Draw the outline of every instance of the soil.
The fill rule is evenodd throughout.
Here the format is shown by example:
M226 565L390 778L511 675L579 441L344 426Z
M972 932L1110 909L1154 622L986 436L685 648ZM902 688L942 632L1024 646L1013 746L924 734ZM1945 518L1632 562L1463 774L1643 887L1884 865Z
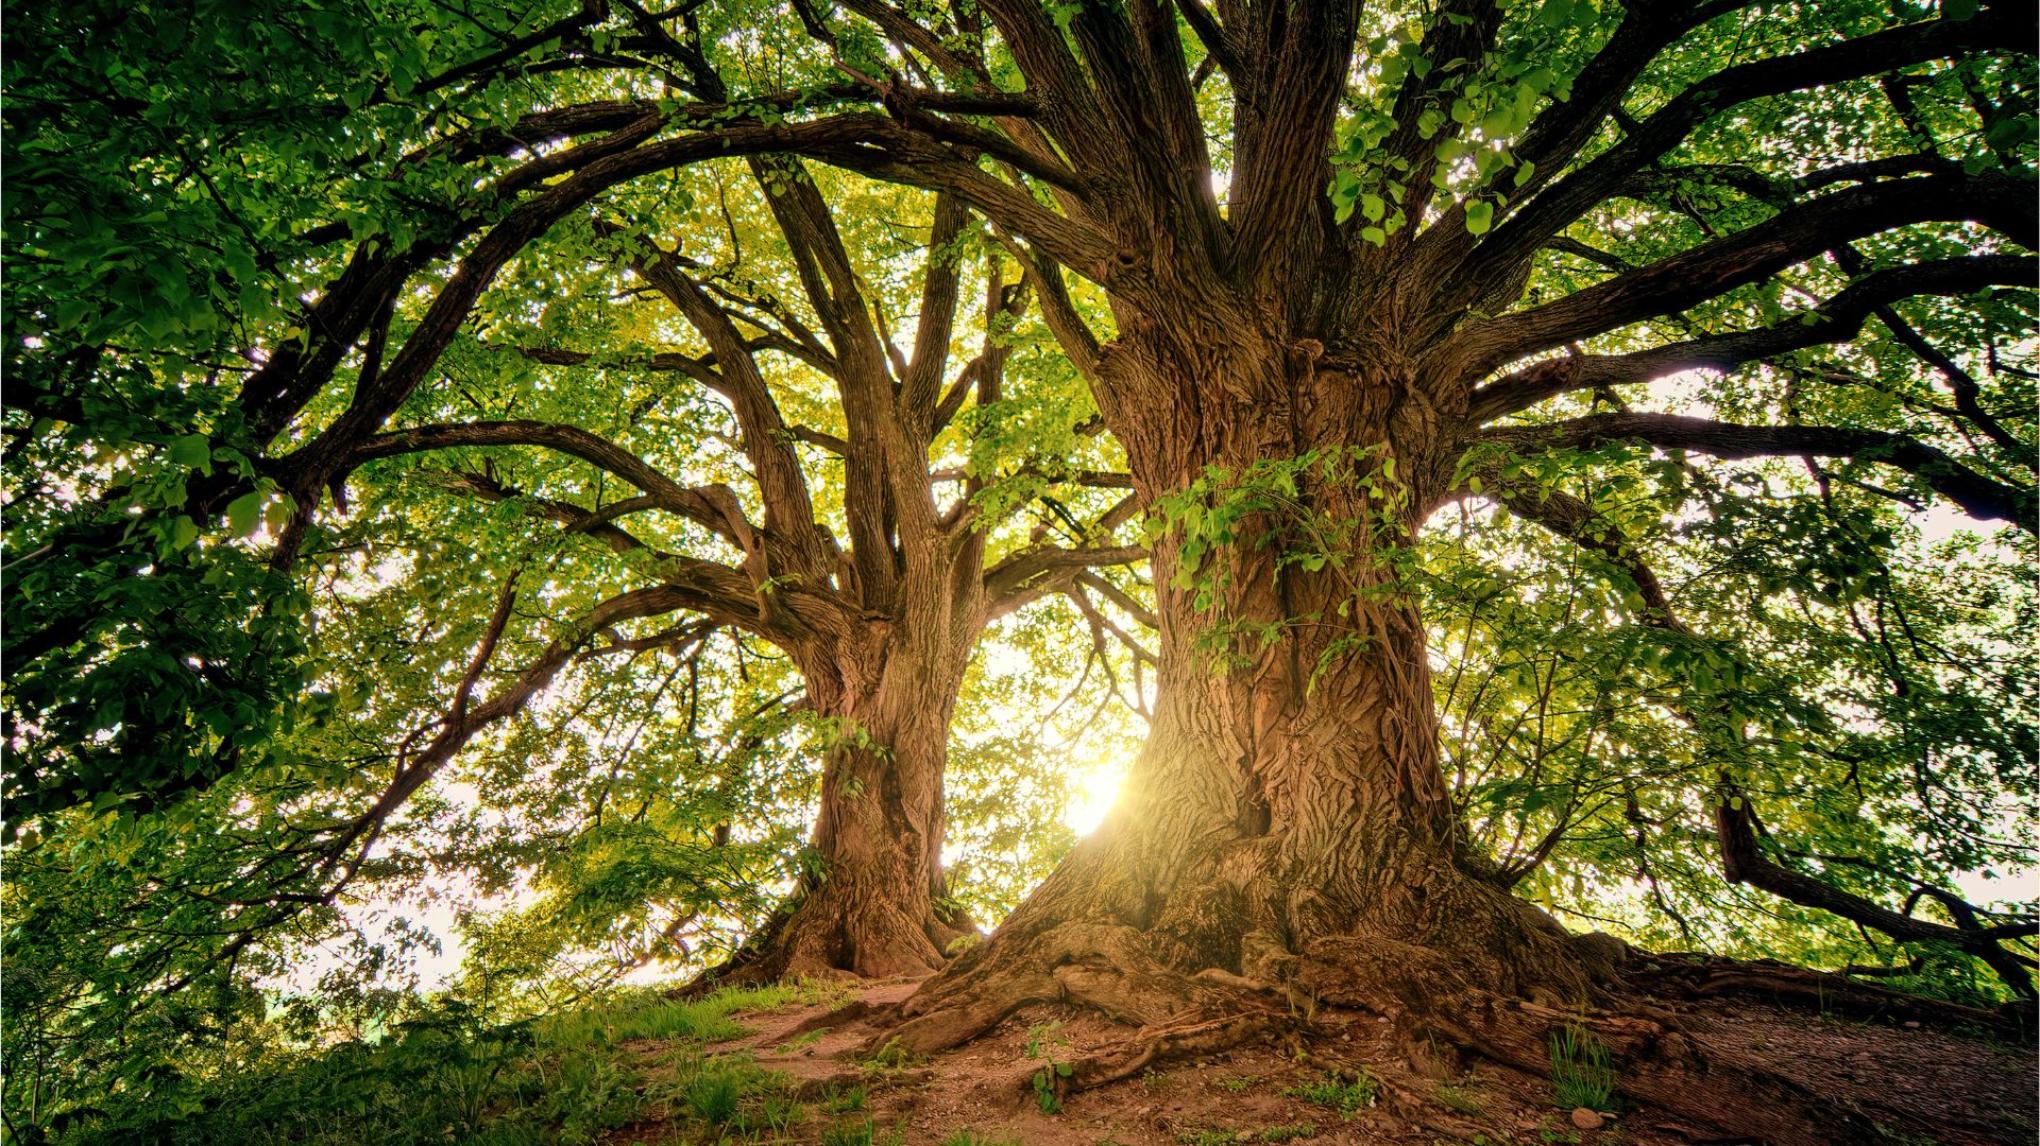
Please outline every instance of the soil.
M878 1064L857 1055L880 1030L888 1007L913 993L917 980L863 983L848 1002L736 1016L752 1033L714 1049L751 1052L760 1066L788 1075L818 1113L789 1140L802 1146L818 1143L831 1124L874 1120L878 1143L942 1146L967 1130L984 1146L1200 1146L1289 1141L1324 1146L1543 1146L1692 1146L1696 1143L1755 1143L1622 1102L1598 1129L1578 1129L1573 1110L1555 1106L1549 1079L1482 1062L1444 1078L1414 1074L1388 1042L1387 1024L1364 1012L1320 1010L1301 1035L1201 1059L1160 1063L1134 1078L1066 1096L1058 1113L1041 1111L1031 1080L1050 1058L1066 1061L1122 1042L1130 1031L1077 1008L1033 1007L962 1047L923 1060ZM1753 1050L1814 1093L1843 1097L1888 1133L1880 1141L1911 1146L2027 1145L2037 1140L2035 1081L2040 1065L2032 1046L1896 1023L1859 1022L1744 999L1662 1004L1696 1035ZM1373 1103L1347 1113L1290 1092L1331 1077L1349 1082L1360 1069L1375 1081ZM862 1086L866 1105L857 1113L827 1114L822 1099ZM636 1127L614 1141L660 1141L656 1127Z

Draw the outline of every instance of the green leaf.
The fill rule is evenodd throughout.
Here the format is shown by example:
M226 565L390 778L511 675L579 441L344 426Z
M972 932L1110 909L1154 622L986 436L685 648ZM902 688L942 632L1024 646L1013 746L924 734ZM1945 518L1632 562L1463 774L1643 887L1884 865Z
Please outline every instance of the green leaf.
M211 457L209 439L203 434L189 434L173 440L168 447L168 458L173 464L202 469L209 474Z
M1979 0L1943 0L1941 7L1943 17L1950 20L1961 22L1969 21L1977 15L1979 10Z
M1485 200L1474 200L1467 204L1465 210L1465 224L1468 232L1474 235L1484 235L1491 227L1493 215L1493 204Z
M250 492L237 497L226 508L229 533L242 538L252 536L261 523L264 496L258 492Z

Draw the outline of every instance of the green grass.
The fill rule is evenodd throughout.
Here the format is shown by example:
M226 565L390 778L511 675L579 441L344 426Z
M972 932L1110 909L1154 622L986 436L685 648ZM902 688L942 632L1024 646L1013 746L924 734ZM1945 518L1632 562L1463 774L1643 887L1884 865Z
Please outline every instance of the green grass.
M825 1092L823 1098L823 1108L828 1112L834 1114L849 1113L864 1110L867 1100L867 1092L863 1086L852 1086L846 1089L839 1089L832 1085Z
M1349 1082L1329 1072L1319 1079L1289 1088L1284 1093L1336 1111L1346 1117L1373 1105L1377 1096L1377 1086L1374 1080L1363 1071L1357 1071Z
M720 1127L728 1124L736 1118L744 1095L743 1081L733 1073L717 1070L699 1073L685 1089L685 1105L692 1115L711 1126Z
M1318 1126L1310 1121L1272 1126L1262 1129L1256 1136L1259 1141L1269 1143L1278 1143L1314 1137L1318 1132Z
M1562 1109L1585 1108L1611 1113L1615 1108L1613 1097L1618 1080L1608 1047L1588 1030L1569 1024L1551 1033L1549 1040L1551 1080L1554 1103Z
M784 1079L758 1068L747 1055L711 1055L711 1044L743 1032L733 1015L840 998L840 988L793 985L744 990L726 989L698 999L675 1000L652 988L611 994L595 1004L526 1021L495 1022L458 1003L434 1003L392 1023L383 1037L270 1057L230 1075L163 1088L163 1099L131 1105L117 1116L81 1120L54 1141L64 1146L111 1146L134 1141L171 1144L287 1142L302 1146L351 1146L368 1141L393 1146L440 1146L448 1140L498 1146L548 1146L595 1141L620 1128L643 1122L673 1122L684 1141L766 1133L782 1136L807 1119L805 1108L784 1093ZM647 1055L644 1039L663 1044Z
M860 1120L838 1122L823 1128L820 1140L821 1146L900 1146L904 1141L904 1129L897 1126L883 1133L879 1132L873 1119L868 1116Z
M1258 1076L1233 1076L1217 1080L1217 1086L1221 1089L1230 1093L1242 1093L1250 1089L1261 1080Z
M1435 1088L1435 1096L1441 1105L1457 1113L1472 1115L1481 1113L1483 1107L1479 1100L1464 1087L1441 1083Z

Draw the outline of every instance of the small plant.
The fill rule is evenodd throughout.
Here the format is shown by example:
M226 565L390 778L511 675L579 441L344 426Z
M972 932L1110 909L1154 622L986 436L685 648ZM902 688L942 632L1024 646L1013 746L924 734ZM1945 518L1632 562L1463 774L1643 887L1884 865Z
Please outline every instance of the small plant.
M742 1088L738 1079L733 1074L721 1071L709 1071L698 1074L689 1084L684 1095L686 1106L695 1116L711 1126L720 1127L729 1123L737 1114L742 1098Z
M1568 1024L1549 1035L1551 1083L1555 1105L1563 1109L1586 1108L1605 1112L1614 1111L1613 1097L1618 1079L1608 1047L1588 1030L1573 1024Z
M1471 1115L1479 1114L1482 1110L1482 1103L1464 1087L1441 1083L1436 1087L1435 1096L1440 1104L1457 1113Z
M1176 1141L1183 1146L1231 1146L1237 1139L1233 1132L1218 1128L1199 1128L1177 1132Z
M822 1146L874 1146L876 1133L875 1122L868 1116L860 1120L837 1122L823 1128L820 1140Z
M1259 1076L1250 1076L1233 1076L1218 1080L1217 1084L1221 1089L1234 1094L1243 1093L1251 1088L1260 1081Z
M1318 1126L1310 1121L1272 1126L1262 1129L1257 1136L1259 1141L1269 1143L1278 1143L1314 1137L1318 1132Z
M897 1038L888 1041L870 1058L863 1063L867 1070L881 1073L903 1070L914 1063L916 1056Z
M1074 1070L1071 1064L1056 1057L1055 1049L1060 1046L1068 1046L1067 1039L1060 1034L1060 1022L1031 1027L1025 1049L1026 1057L1039 1061L1041 1065L1031 1074L1030 1083L1038 1106L1043 1114L1056 1114L1062 1111L1060 1092L1062 1080L1069 1078Z
M803 1105L793 1098L783 1095L767 1095L760 1100L756 1115L746 1119L746 1127L753 1130L766 1130L778 1136L785 1136L797 1122L802 1121L805 1111Z
M773 1053L780 1055L789 1055L812 1046L823 1038L826 1031L819 1029L805 1032L775 1047Z
M1283 1093L1338 1111L1344 1117L1350 1117L1357 1112L1373 1105L1377 1097L1377 1084L1363 1069L1355 1072L1351 1082L1344 1081L1335 1073L1328 1072L1321 1079L1290 1088Z
M863 1086L854 1086L840 1090L833 1085L824 1092L823 1109L832 1114L849 1113L864 1110L867 1100L867 1092Z

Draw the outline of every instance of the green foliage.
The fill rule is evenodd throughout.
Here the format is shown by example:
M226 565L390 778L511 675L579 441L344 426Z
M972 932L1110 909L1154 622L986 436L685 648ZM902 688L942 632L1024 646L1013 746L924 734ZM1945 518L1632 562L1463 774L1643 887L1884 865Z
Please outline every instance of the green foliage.
M1586 1108L1606 1112L1615 1110L1614 1097L1619 1078L1607 1045L1585 1028L1569 1024L1552 1032L1549 1037L1550 1074L1554 1104L1563 1109Z
M651 992L532 1020L497 1022L457 1001L425 1005L361 1038L326 1047L269 1046L257 1058L238 1057L215 1076L160 1072L148 1080L146 1091L107 1109L75 1109L46 1123L59 1143L167 1142L432 1143L451 1139L493 1143L589 1143L620 1127L650 1119L687 1119L713 1130L755 1124L781 1133L801 1118L801 1107L781 1092L781 1082L737 1056L704 1057L708 1042L727 1033L717 1022L739 1010L770 1009L792 1000L789 989L723 992L655 1014ZM651 1038L681 1065L676 1075L665 1076L623 1044Z
M1024 1050L1025 1057L1039 1064L1030 1075L1030 1085L1036 1105L1043 1114L1052 1115L1062 1112L1061 1096L1065 1082L1073 1073L1072 1063L1057 1058L1057 1049L1069 1046L1067 1038L1061 1034L1059 1021L1030 1027Z
M840 1088L832 1084L823 1094L822 1105L824 1110L833 1114L849 1113L864 1110L868 1097L865 1087L858 1085Z
M1321 1077L1287 1089L1283 1093L1329 1108L1349 1118L1359 1111L1374 1105L1378 1091L1377 1083L1363 1069L1346 1078L1329 1071Z
M742 1096L739 1080L731 1075L720 1071L705 1071L700 1073L689 1083L685 1093L686 1106L695 1117L713 1127L720 1127L730 1123L736 1117Z

